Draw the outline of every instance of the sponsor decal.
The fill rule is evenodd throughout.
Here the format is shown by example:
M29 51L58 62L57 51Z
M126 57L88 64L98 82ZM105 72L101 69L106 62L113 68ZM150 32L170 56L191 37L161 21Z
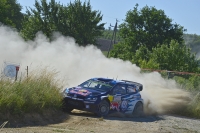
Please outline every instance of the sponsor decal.
M112 102L114 98L112 95L108 95L108 98L110 102Z
M120 104L117 102L112 102L111 105L111 109L113 110L117 109L115 110L120 111L119 106L120 108Z
M123 111L127 110L128 106L128 102L125 100L121 102L121 110Z
M77 95L77 94L85 96L90 95L88 94L92 93L87 90L79 88L75 88L77 89L74 89L69 92L74 93ZM75 95L74 94L74 96L75 96Z
M82 89L80 90L78 91L80 92L87 93L89 91Z
M119 112L120 111L121 97L122 96L108 96L108 98L111 102L111 109L113 110L117 110Z
M114 96L114 97L113 101L116 102L121 102L121 96Z

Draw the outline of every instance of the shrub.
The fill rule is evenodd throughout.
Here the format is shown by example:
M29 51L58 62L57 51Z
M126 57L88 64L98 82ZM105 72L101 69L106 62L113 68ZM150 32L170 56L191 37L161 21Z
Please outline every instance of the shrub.
M58 80L55 80L56 73L47 71L48 70L44 69L37 73L32 72L32 74L27 78L22 79L19 81L14 82L10 80L4 78L0 80L0 114L19 114L35 112L34 113L40 112L46 109L49 109L56 110L60 108L61 104L62 97L60 93L61 86L58 84Z

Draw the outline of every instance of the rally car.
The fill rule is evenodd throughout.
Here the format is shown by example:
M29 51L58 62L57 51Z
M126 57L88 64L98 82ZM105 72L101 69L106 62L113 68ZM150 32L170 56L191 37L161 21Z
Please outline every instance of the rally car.
M131 81L123 80L117 80L106 78L92 78L88 80L77 86L78 87L66 88L63 92L63 110L69 112L70 112L74 109L82 110L92 112L98 115L99 116L105 116L109 114L109 113L116 112L116 111L128 114L132 114L138 116L142 114L143 112L143 100L140 93L143 89L143 85L139 83Z

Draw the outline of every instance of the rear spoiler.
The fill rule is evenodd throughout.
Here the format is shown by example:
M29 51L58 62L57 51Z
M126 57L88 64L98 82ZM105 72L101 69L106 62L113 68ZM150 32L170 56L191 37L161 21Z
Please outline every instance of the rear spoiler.
M143 89L143 85L137 82L130 81L126 80L120 80L126 82L127 83L131 83L137 85L135 86L139 86L138 87L141 92Z

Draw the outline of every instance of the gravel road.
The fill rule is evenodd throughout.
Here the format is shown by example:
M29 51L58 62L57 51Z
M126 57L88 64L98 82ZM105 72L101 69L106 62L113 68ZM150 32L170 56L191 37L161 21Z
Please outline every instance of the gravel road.
M105 118L99 118L93 115L93 114L82 112L76 113L76 112L69 115L62 122L52 123L40 124L40 122L34 125L33 124L19 127L11 128L4 128L6 127L0 129L0 132L5 133L62 133L60 132L67 133L200 133L200 120L198 119L193 119L184 117L168 115L148 116L141 117L137 118L133 118L121 116L118 115L118 117L114 116L109 116ZM41 123L44 123L44 119L43 122Z

